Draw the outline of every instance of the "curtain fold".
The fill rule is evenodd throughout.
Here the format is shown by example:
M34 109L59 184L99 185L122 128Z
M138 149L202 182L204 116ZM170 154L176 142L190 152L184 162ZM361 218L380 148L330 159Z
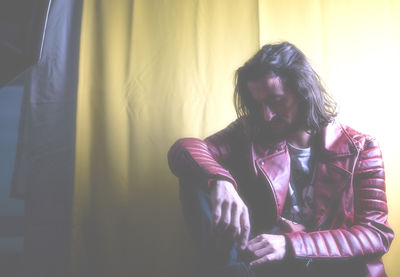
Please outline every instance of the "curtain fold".
M231 89L234 68L258 48L257 1L221 1L85 1L83 14L78 107L75 192L73 232L73 266L76 276L95 274L99 276L185 276L185 270L192 264L194 255L183 225L181 216L177 182L169 173L166 156L169 146L182 135L203 136L224 127L234 116Z
M77 93L82 1L78 0L65 1L61 0L52 0L49 13L41 58L38 64L31 69L24 93L21 114L16 159L12 183L12 193L14 197L25 198L25 220L24 243L24 276L70 276L70 246L73 187L74 182L76 111L76 103Z

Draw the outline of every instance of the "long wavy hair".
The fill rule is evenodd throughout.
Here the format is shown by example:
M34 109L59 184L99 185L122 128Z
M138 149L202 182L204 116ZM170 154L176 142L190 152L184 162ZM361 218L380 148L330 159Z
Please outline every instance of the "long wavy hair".
M260 120L259 111L256 104L252 98L248 89L248 81L256 81L266 75L273 76L278 76L282 81L284 89L288 89L295 93L300 104L300 117L297 121L303 128L313 134L317 133L337 116L336 103L325 89L318 74L314 71L303 52L289 42L283 42L281 43L264 45L258 52L236 71L235 77L234 103L236 111L238 117L246 118L246 125L252 129L248 131L255 136Z

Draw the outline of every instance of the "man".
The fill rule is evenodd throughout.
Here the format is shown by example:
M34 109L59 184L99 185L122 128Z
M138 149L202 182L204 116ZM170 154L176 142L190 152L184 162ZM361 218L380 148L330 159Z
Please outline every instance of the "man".
M235 103L238 119L226 128L204 140L189 138L180 139L172 147L168 155L171 170L179 178L184 215L190 231L200 250L201 273L206 276L386 276L381 257L388 250L394 235L387 222L387 210L383 163L380 150L375 140L335 121L335 103L326 92L319 78L301 51L291 43L267 44L236 71Z

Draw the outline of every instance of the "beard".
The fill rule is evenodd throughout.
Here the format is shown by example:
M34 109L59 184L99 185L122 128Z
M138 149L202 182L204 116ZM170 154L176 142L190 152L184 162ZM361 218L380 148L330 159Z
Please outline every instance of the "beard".
M250 121L251 136L254 142L262 146L267 144L276 143L288 139L288 137L296 131L300 129L299 119L292 123L278 116L275 116L270 122L266 122L262 118L258 118Z

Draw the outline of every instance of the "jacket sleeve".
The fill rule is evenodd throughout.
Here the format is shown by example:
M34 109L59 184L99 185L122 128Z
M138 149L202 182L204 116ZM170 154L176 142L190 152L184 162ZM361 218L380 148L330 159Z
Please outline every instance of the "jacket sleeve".
M179 178L193 178L203 181L210 186L212 182L218 179L228 180L237 188L236 182L230 173L226 166L232 156L233 149L239 134L242 130L242 125L239 119L238 119L227 127L215 134L203 140L195 138L182 138L177 140L168 152L168 160L171 171Z
M353 182L354 190L354 198L355 208L354 225L346 229L339 229L325 230L306 233L300 232L286 234L296 258L346 258L360 256L373 255L380 256L387 252L394 236L394 234L387 221L388 210L385 191L385 178L384 169L381 152L379 147L374 139L368 139L365 144L364 149L360 152L359 159L356 165Z

